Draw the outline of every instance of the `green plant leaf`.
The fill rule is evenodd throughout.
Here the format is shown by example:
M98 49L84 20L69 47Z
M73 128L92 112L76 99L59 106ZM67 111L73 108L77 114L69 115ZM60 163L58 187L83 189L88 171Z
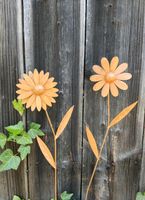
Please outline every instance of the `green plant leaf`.
M17 124L8 126L4 128L8 131L8 132L14 134L14 135L18 135L22 133L24 129L24 125L22 121L19 121Z
M18 150L18 151L20 154L21 159L24 160L29 153L30 155L30 148L31 150L30 146L25 146L21 145Z
M23 132L22 136L17 136L16 140L17 144L25 145L30 144L32 144L32 139L30 135L24 131Z
M17 170L18 167L20 163L20 157L18 156L13 155L13 153L11 149L8 149L4 151L0 156L0 162L1 160L2 164L0 164L0 172L12 169Z
M37 123L33 122L31 122L30 125L30 129L36 129L36 130L40 129L41 125Z
M3 162L4 162L10 159L11 157L12 155L13 157L13 153L11 149L7 149L1 153L0 156L0 161Z
M32 137L30 138L34 139L38 136L44 136L45 134L39 129L33 129L31 128L28 132L28 134Z
M12 102L13 108L17 111L18 111L21 116L24 114L25 110L24 106L23 105L21 100L18 100L18 102L15 98Z
M136 200L145 200L145 193L138 192L136 196Z
M71 192L70 194L65 191L61 194L61 200L71 200L73 195Z
M0 133L0 147L3 149L6 143L7 139L6 135L5 135L2 133Z
M15 195L14 196L12 200L23 200L21 198Z

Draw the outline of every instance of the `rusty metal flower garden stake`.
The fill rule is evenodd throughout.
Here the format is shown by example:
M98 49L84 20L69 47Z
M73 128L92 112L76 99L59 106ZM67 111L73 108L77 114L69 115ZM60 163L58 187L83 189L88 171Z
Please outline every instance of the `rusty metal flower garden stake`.
M54 194L55 200L57 200L57 140L64 130L68 123L71 117L74 107L73 105L69 110L68 110L60 123L56 132L55 131L53 126L49 115L47 111L47 107L52 107L52 104L56 102L54 98L58 96L57 92L60 91L55 87L57 84L57 82L54 82L54 78L53 77L49 77L49 73L48 72L44 74L42 70L39 74L36 68L33 73L29 71L29 74L24 74L22 79L19 79L19 84L18 82L17 86L19 89L15 92L20 95L17 98L22 101L23 104L26 104L26 108L31 108L31 111L34 111L36 109L39 111L44 110L54 138L54 158L52 155L47 145L37 136L37 141L40 148L45 158L48 162L53 168L55 172L54 187Z
M127 84L123 81L131 79L132 75L129 73L124 73L124 71L128 68L128 64L127 63L123 63L118 66L119 62L119 61L118 57L113 57L110 63L107 59L108 58L103 57L101 60L101 67L97 65L93 65L93 70L96 74L91 76L90 79L93 82L95 82L93 89L95 91L102 89L101 93L102 97L107 97L108 117L108 123L105 135L102 143L100 149L100 151L98 147L94 137L91 131L87 125L86 128L86 133L91 149L93 152L96 158L96 163L93 170L92 174L90 178L85 197L85 200L87 200L90 187L96 171L98 165L101 158L102 152L108 136L110 128L121 121L123 118L127 116L136 105L137 101L133 103L124 109L112 120L110 120L110 94L111 92L112 96L117 97L119 94L118 88L122 90L127 90L128 88Z

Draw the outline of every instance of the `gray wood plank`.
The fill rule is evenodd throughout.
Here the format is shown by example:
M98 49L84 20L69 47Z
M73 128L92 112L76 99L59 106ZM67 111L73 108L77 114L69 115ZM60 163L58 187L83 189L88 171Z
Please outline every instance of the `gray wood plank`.
M75 106L75 111L72 119L65 131L58 141L58 173L59 177L58 188L59 194L65 190L75 193L75 199L80 199L81 175L81 168L82 122L82 114L83 80L84 44L84 36L85 10L84 1L73 1L63 0L27 1L27 0L23 2L24 4L24 27L25 49L25 59L26 71L35 67L40 70L49 71L51 75L55 77L58 82L58 88L60 89L59 96L57 103L53 108L48 110L52 119L55 128L57 128L61 119L69 107L74 104ZM53 196L53 173L52 169L45 160L36 145L34 145L32 154L29 158L29 184L30 198L37 200L46 200ZM35 112L33 118L31 113L28 112L28 120L34 119L41 122L43 129L48 135L44 138L52 152L53 146L52 135L45 119L44 113L39 114ZM83 14L80 19L80 8Z
M9 0L5 1L0 1L0 71L1 69L0 78L1 82L0 83L0 115L1 113L0 123L1 131L3 131L3 127L16 122L20 119L15 111L13 110L11 102L16 97L15 92L16 88L15 85L20 74L23 69L23 56L22 23L22 14L21 10L22 6L20 0ZM0 173L0 200L11 200L14 194L22 195L24 198L28 198L27 193L27 181L26 162L22 163L17 172L11 171L4 173ZM15 150L15 146L11 144L10 147Z
M138 111L134 110L128 117L119 124L113 128L112 128L109 139L103 154L103 160L96 172L96 175L92 185L90 195L88 199L105 200L111 199L112 200L124 200L135 199L135 194L139 188L139 184L141 161L142 138L143 134L143 126L144 110L142 109L144 96L143 91L144 78L142 78L140 83L140 78L141 70L144 71L144 65L142 61L142 55L144 55L144 49L142 49L143 39L144 13L144 1L140 0L134 1L129 1L123 0L120 4L120 1L105 0L101 1L87 0L87 16L86 45L86 52L85 97L85 122L88 123L94 134L100 147L107 121L106 99L101 98L99 91L95 94L92 90L92 85L89 80L89 77L91 73L91 68L93 64L100 64L101 57L106 56L110 59L115 55L119 56L121 62L129 62L129 71L133 73L133 78L129 83L129 90L126 92L121 92L117 99L111 97L111 104L112 110L111 119L114 116L125 107L137 99L140 94L140 101ZM84 137L84 144L83 142L84 154L83 161L82 194L85 194L88 181L94 165L95 161L85 136ZM139 93L139 83L141 88Z

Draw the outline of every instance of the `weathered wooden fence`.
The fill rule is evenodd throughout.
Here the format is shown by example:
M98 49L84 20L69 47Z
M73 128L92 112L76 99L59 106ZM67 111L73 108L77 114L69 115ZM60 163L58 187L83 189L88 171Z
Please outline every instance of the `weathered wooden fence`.
M84 131L84 124L88 123L100 144L104 134L106 118L106 101L101 97L99 93L95 94L91 89L92 85L88 78L91 73L91 68L94 63L99 63L101 57L106 56L110 59L114 55L119 56L121 62L125 61L129 63L129 71L133 74L133 78L129 83L129 88L128 92L121 92L119 98L111 98L112 106L112 116L114 116L125 107L134 101L139 97L139 102L138 109L131 114L117 126L111 130L111 133L103 154L103 160L98 169L91 188L90 200L135 200L135 193L140 190L145 191L145 160L144 118L145 84L145 0L35 0L0 0L0 128L3 132L3 127L11 123L15 123L19 118L15 111L12 109L11 102L15 97L16 83L18 78L22 73L36 67L48 71L56 78L59 83L60 95L56 105L51 111L51 116L55 122L54 126L57 127L64 113L71 105L75 104L75 110L72 120L59 141L58 148L59 181L58 186L59 192L66 190L74 193L76 200L83 199L86 191L87 184L95 162L95 158L90 150ZM37 200L49 200L53 195L52 183L53 181L53 172L51 168L47 163L40 152L37 145L35 143L32 148L32 154L23 163L17 172L12 171L4 173L0 173L0 200L11 200L14 193L22 196L26 199ZM52 139L49 133L50 129L45 121L43 113L38 116L37 112L33 113L27 112L26 117L27 122L32 119L42 123L43 128L48 134L48 144L51 145Z

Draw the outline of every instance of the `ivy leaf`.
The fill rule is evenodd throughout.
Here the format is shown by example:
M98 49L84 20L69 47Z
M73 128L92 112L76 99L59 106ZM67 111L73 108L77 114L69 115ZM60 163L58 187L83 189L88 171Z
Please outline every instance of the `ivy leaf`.
M28 132L28 134L32 137L30 138L34 139L38 136L44 136L45 135L40 129L36 130L38 129L30 129Z
M138 192L136 196L136 200L145 200L145 191L144 193Z
M18 150L18 151L20 154L21 159L24 160L29 153L30 155L30 146L25 146L21 145Z
M12 200L21 200L21 198L15 195L14 196Z
M11 157L12 155L13 157L13 153L11 149L6 149L5 151L0 154L0 161L3 162L4 162L10 159Z
M4 128L8 131L8 132L14 134L14 135L18 135L22 133L24 129L24 125L22 121L19 121L17 124L8 126Z
M24 106L23 105L21 100L18 100L18 102L15 98L12 102L13 108L17 111L18 111L21 116L24 114L25 110Z
M7 139L6 135L5 135L2 133L0 133L0 147L3 149L6 143Z
M20 157L18 156L13 155L13 153L11 149L8 149L4 151L0 156L0 162L1 160L2 164L0 164L0 172L3 171L9 170L12 169L17 170L18 167L20 163Z
M16 140L17 144L25 145L30 144L32 144L32 139L30 135L24 131L23 132L22 136L17 136Z
M30 129L36 129L36 130L40 129L41 125L37 123L33 122L31 122L30 125Z
M65 191L61 194L61 200L71 200L73 195L72 193L70 194Z

